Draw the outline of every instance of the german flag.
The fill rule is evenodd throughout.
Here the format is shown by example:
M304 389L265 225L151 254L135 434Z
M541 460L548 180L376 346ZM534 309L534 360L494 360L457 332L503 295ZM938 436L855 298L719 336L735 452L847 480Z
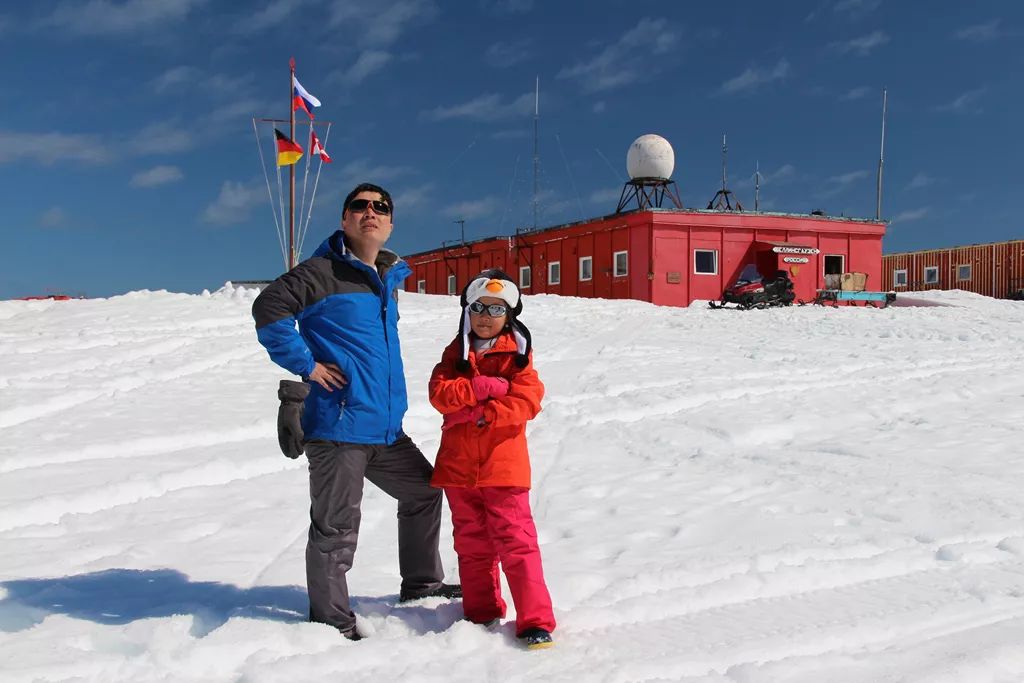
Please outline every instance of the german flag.
M278 151L277 158L277 166L286 166L295 164L303 155L302 147L275 128L276 143Z

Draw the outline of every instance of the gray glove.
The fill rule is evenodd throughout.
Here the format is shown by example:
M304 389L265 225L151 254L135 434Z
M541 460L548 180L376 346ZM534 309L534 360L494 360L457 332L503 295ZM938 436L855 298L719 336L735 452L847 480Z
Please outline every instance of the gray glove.
M281 380L278 395L281 402L278 414L278 437L281 450L287 457L294 459L303 453L304 447L304 438L301 421L305 399L309 393L311 387L307 383L289 380Z

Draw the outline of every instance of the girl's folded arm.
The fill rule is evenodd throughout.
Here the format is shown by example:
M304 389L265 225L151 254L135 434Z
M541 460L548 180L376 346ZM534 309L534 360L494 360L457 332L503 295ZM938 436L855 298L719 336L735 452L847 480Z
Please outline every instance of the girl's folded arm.
M458 359L458 348L452 350L446 350L440 362L434 367L428 386L428 393L430 404L442 414L448 414L466 407L475 406L477 402L470 379L458 372L455 368L455 364Z
M535 417L541 411L541 403L544 393L544 386L533 367L531 355L529 364L509 379L509 391L505 396L488 400L484 404L484 418L487 423L499 427L525 423Z

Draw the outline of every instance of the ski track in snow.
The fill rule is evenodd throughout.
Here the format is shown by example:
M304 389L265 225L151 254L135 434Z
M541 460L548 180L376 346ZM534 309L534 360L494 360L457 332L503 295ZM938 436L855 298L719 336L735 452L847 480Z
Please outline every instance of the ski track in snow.
M229 286L209 296L138 292L108 300L0 303L0 540L5 551L0 562L0 678L7 680L291 681L337 675L349 680L755 681L1024 681L1024 494L1018 490L1024 471L1024 306L955 292L925 295L945 307L835 310L811 307L745 312L658 308L637 302L529 296L523 318L534 334L537 368L547 387L543 413L529 426L534 482L531 496L558 623L557 648L537 654L516 649L511 614L496 633L462 622L458 604L433 599L399 606L394 502L366 484L360 545L349 583L366 641L349 644L325 627L304 623L304 559L307 516L305 463L280 456L275 439L276 381L283 377L256 342L248 312L254 292ZM403 294L401 323L410 401L405 427L431 460L438 444L440 417L426 404L426 378L458 324L453 298ZM456 571L447 509L441 554L449 575Z

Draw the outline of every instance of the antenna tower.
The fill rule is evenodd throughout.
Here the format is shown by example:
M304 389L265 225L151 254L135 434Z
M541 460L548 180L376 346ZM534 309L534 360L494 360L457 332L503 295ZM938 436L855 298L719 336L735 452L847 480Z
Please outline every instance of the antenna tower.
M727 187L727 169L726 165L727 157L727 152L726 135L723 133L722 144L722 187L716 194L708 204L707 210L734 211L742 211L743 209L739 201L735 196Z

